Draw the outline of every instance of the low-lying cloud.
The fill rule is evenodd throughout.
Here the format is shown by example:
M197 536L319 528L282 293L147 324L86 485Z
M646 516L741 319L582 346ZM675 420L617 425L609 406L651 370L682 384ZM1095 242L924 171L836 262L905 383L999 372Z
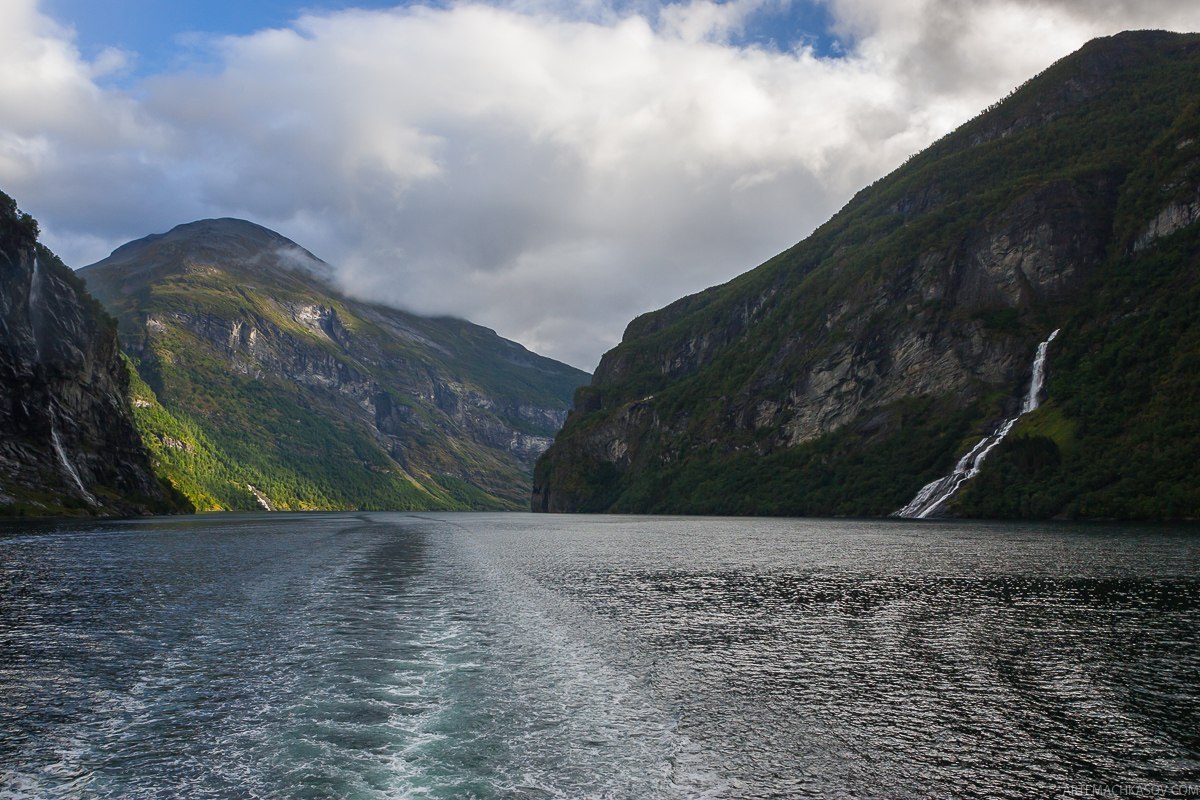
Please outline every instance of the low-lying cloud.
M827 0L842 54L824 58L804 46L786 52L733 43L757 15L788 0L643 4L470 3L302 16L291 27L209 42L204 66L117 89L104 78L123 58L115 52L89 63L72 45L71 33L40 14L35 0L13 0L0 36L0 186L42 220L48 242L72 265L89 264L126 240L206 216L242 216L278 230L337 267L346 290L417 311L462 315L549 355L591 369L633 316L743 272L803 237L856 191L1089 38L1131 28L1200 29L1200 9L1189 1L919 0Z

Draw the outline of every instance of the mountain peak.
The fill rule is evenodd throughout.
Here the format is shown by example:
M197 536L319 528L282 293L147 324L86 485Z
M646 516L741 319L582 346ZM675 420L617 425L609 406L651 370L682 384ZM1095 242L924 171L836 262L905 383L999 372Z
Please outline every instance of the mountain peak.
M344 296L328 281L329 266L281 234L242 219L209 219L188 223L118 248L110 257L82 270L90 289L115 317L135 371L135 412L156 462L198 509L517 508L527 497L531 464L563 421L572 391L586 379L586 374L533 353L465 320L423 317Z
M109 257L79 270L86 277L102 265L108 269L131 269L130 277L141 272L134 265L154 264L157 270L177 270L199 263L211 262L266 272L306 273L328 284L332 283L333 271L331 266L285 236L256 223L243 219L226 217L200 220L178 225L165 233L153 234L118 247Z

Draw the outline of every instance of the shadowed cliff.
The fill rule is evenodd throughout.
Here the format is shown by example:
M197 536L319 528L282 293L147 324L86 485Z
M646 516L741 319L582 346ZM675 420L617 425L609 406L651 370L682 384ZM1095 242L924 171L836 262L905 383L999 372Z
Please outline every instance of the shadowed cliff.
M18 515L86 514L121 515L191 509L156 480L134 426L127 397L128 375L120 356L114 322L84 290L81 281L37 240L37 222L18 211L14 200L0 193L0 513Z

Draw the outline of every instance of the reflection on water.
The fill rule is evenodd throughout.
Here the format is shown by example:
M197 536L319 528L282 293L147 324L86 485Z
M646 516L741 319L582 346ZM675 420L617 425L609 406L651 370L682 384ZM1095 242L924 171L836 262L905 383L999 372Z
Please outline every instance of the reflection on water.
M231 516L107 523L8 526L0 536L0 796L197 797L1033 797L1110 790L1200 792L1200 536L1191 530L886 522L485 515L321 514Z

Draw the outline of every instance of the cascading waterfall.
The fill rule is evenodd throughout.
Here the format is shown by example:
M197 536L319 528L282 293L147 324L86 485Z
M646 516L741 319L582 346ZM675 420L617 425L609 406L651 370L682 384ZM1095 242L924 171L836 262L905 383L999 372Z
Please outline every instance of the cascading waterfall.
M64 470L74 483L82 496L92 505L98 504L95 497L87 491L77 471L69 459L61 443L54 421L53 407L48 408L50 412L51 430L51 439L52 445Z
M1039 344L1034 359L1029 390L1018 415L1005 421L994 433L980 441L958 461L952 473L931 482L921 489L911 502L892 515L904 518L927 518L947 502L961 487L965 482L977 475L986 457L1008 434L1021 416L1034 410L1039 406L1039 396L1043 387L1048 346L1060 332L1057 328L1047 339Z
M29 294L29 314L34 346L35 356L37 363L41 363L41 354L39 328L42 289L41 285L42 281L38 259L35 254L33 261L33 266Z
M1046 356L1048 347L1060 332L1056 328L1047 339L1038 346L1033 365L1030 389L1022 408L1021 415L1036 409L1039 405L1039 396L1043 385Z
M83 498L92 505L97 505L97 500L85 487L77 470L71 462L61 442L57 427L55 407L52 398L46 407L50 425L52 447L66 475L70 478ZM33 268L29 296L29 310L33 336L35 355L37 363L41 363L42 356L40 343L39 324L41 317L42 278L39 261L35 254L33 261Z

